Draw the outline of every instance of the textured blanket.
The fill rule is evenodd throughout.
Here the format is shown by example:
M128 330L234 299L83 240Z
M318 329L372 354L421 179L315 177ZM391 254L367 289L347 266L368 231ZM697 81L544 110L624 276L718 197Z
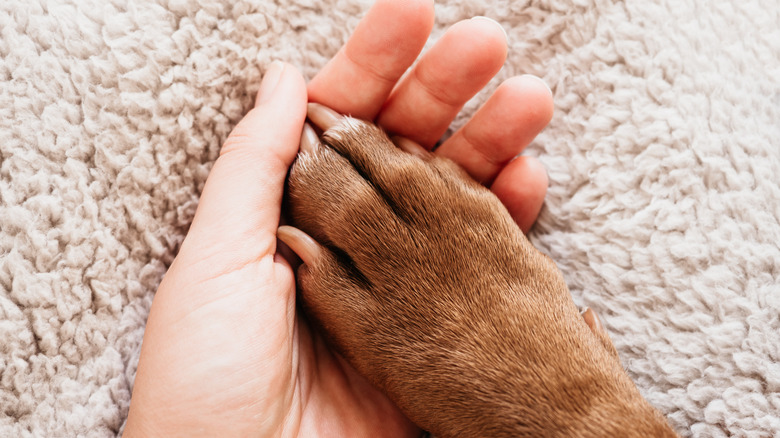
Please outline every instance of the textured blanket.
M497 19L508 32L510 48L507 63L492 87L511 75L530 73L543 77L553 89L557 109L552 123L526 152L542 159L550 174L549 195L531 240L560 264L577 303L595 308L613 337L624 364L644 394L684 436L780 436L780 8L775 0L565 0L458 0L438 3L435 38L456 21L480 14ZM344 42L370 2L359 0L53 0L2 0L0 8L0 437L112 436L120 431L127 413L145 320L157 285L172 260L192 218L203 183L225 137L250 106L265 67L275 58L292 62L310 79ZM487 96L484 92L471 101L453 127L460 126Z

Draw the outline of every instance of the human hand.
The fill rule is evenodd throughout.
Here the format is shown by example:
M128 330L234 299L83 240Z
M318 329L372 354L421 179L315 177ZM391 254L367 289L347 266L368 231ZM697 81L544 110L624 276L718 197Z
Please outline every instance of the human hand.
M433 22L433 2L424 0L385 1L379 0L360 23L347 43L308 85L309 99L347 115L373 121L391 133L412 139L429 150L437 143L464 104L488 83L501 68L507 53L506 35L498 23L482 17L462 21L452 26L412 69L406 70L417 58L431 31ZM436 153L457 162L475 179L489 186L506 207L524 233L531 228L541 208L548 184L546 171L539 161L531 157L518 156L550 121L554 109L550 89L540 79L530 76L516 76L504 81L471 120L438 147Z
M306 109L307 91L303 79L293 67L278 64L266 73L255 106L231 133L205 185L195 219L177 257L159 287L149 317L124 436L188 435L227 436L416 436L420 432L395 406L333 353L296 313L294 275L288 263L275 252L285 174L296 153ZM469 20L454 26L391 93L398 79L418 55L433 25L432 2L379 0L363 20L346 46L309 85L309 98L360 117L375 118L388 130L431 146L448 125L461 105L493 76L503 62L507 46L499 27L487 20ZM547 177L538 162L527 158L506 162L523 148L549 120L551 105L546 88L535 79L523 78L506 81L465 128L438 148L480 180L493 181L491 187L525 231L533 222L543 199ZM440 83L448 87L430 88Z

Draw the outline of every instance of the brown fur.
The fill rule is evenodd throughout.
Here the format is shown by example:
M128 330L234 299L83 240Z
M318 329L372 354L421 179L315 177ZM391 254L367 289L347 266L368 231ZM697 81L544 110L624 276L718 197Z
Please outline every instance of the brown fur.
M316 262L298 269L299 288L307 313L324 329L333 345L364 375L387 394L411 420L440 437L669 437L676 436L663 417L645 401L622 368L613 345L604 331L589 328L579 313L556 265L531 245L500 202L489 190L474 182L454 163L430 154L420 157L398 150L378 127L354 119L346 119L323 135L323 146L299 156L289 177L289 211L294 225L316 239L326 250Z

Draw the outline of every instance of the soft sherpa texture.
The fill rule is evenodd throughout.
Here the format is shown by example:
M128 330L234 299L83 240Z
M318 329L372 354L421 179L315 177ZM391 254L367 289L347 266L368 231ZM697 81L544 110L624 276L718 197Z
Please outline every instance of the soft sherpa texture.
M597 309L616 344L627 369L649 401L662 410L683 436L780 436L780 51L780 8L775 0L625 0L459 0L437 5L436 37L456 21L480 14L497 19L508 32L510 49L506 65L490 89L513 74L532 73L543 77L555 91L556 113L552 123L527 151L544 161L550 176L549 195L531 239L559 263L578 303ZM337 51L370 3L362 0L137 0L3 0L0 4L0 429L0 437L112 436L121 429L126 415L146 317L156 288L189 225L208 171L229 131L249 108L265 67L276 58L294 63L310 78ZM470 102L453 126L460 126L487 96L484 92Z

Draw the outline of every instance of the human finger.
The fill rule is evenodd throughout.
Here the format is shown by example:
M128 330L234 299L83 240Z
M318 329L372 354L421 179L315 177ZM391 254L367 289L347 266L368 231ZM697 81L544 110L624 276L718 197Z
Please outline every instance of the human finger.
M527 233L531 228L536 220L543 203L548 184L548 178L544 166L534 157L519 156L507 164L498 174L490 188L496 196L500 199L523 232Z
M507 52L506 34L501 26L493 20L481 16L454 24L442 37L420 60L391 93L376 122L387 130L411 139L429 149L435 145L465 103L487 84L501 68L505 60Z
M292 66L276 61L268 69L259 90L255 106L237 125L226 140L205 184L194 220L181 252L195 244L202 251L222 254L223 258L236 263L245 258L254 260L262 255L273 255L276 247L276 231L279 221L284 182L288 169L297 153L306 112L306 90L303 76Z
M528 75L509 78L500 85L488 100L467 123L437 149L436 153L451 159L459 164L475 179L487 184L491 183L505 165L523 150L551 120L553 109L552 93L541 79Z
M368 120L374 119L398 80L415 60L424 46L433 26L434 13L433 2L429 0L378 0L361 21L345 45L308 84L309 100L332 108L340 113Z

